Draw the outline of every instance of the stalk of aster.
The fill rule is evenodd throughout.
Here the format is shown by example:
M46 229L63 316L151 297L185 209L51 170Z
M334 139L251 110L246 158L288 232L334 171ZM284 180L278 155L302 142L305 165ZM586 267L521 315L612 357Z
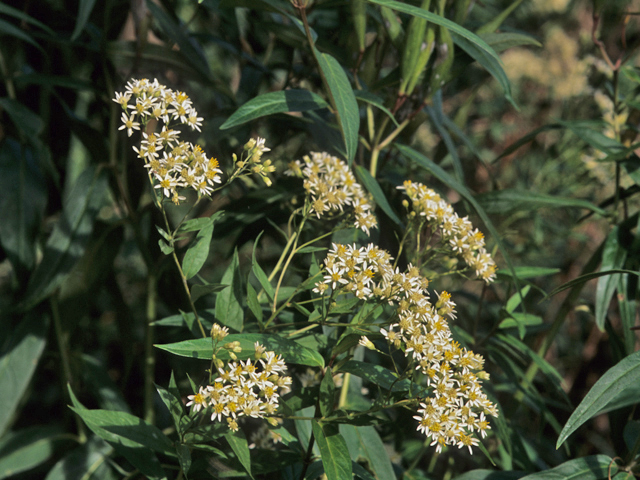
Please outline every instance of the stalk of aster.
M482 357L462 347L452 339L447 318L455 319L455 306L448 291L439 293L437 302L433 305L427 290L428 280L421 275L418 268L411 265L403 272L392 266L390 255L373 244L359 248L354 245L333 244L325 260L325 275L323 281L317 283L314 291L323 294L330 288L333 296L349 293L366 301L385 302L394 307L395 311L386 328L381 328L380 332L386 340L390 349L400 349L409 360L406 370L399 377L410 377L416 370L424 374L428 395L420 405L416 418L419 422L417 429L429 437L438 452L445 445L470 446L477 445L476 431L483 437L490 427L485 415L498 416L496 406L489 401L481 386L481 379L488 379L488 374L482 370L484 361ZM369 348L375 348L367 337L363 337L361 343Z
M290 377L283 375L287 368L283 359L257 342L254 346L255 350L253 357L239 362L236 355L242 352L239 342L229 342L219 345L228 336L228 329L215 324L211 332L214 351L209 385L200 387L198 393L189 396L187 406L192 406L192 411L197 413L201 410L211 412L211 420L221 421L224 417L230 430L238 431L238 418L245 416L260 418L274 414L278 408L280 395L288 392L292 381ZM221 350L226 350L231 360L224 361L219 357Z
M426 221L431 228L433 232L439 232L442 244L454 254L462 257L468 266L474 269L477 276L487 283L491 283L495 278L496 266L494 261L485 248L484 236L479 230L475 229L467 217L461 218L456 214L452 207L433 190L420 183L407 181L397 189L404 190L411 202L408 206L412 209L413 217L420 221Z
M377 228L377 220L371 212L372 207L364 190L356 181L355 177L346 163L338 158L327 153L312 152L310 156L304 156L302 160L296 160L290 163L286 175L302 177L304 181L304 187L309 197L311 211L319 218L329 212L334 213L338 211L343 212L344 206L352 206L355 216L355 227L361 229L368 235L371 228Z

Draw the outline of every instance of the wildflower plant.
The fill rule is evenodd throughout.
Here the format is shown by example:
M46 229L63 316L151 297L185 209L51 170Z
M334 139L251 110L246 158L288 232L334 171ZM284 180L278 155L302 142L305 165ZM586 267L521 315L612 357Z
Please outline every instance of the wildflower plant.
M42 0L20 9L0 7L3 25L0 149L0 181L6 196L0 224L2 307L9 306L9 332L0 354L0 478L140 478L184 480L205 478L302 479L486 478L490 467L515 476L533 473L543 478L574 476L622 478L638 472L640 445L636 412L611 410L637 404L638 358L634 334L637 264L637 126L640 77L626 54L617 61L606 54L607 44L632 51L632 41L599 41L598 20L613 18L595 11L583 44L568 40L588 16L581 2L569 29L552 26L540 35L544 12L554 11L553 23L571 9L517 1L499 12L501 2L358 0L339 2L315 0L132 2L132 30L109 2L83 2L74 28L52 0ZM584 275L560 288L571 289L549 326L533 297L548 289L534 278L558 269L513 264L512 246L522 260L513 226L539 206L585 209L612 229L584 268ZM598 277L594 326L607 329L616 366L603 375L560 433L558 446L596 414L608 413L614 426L626 425L622 441L602 454L573 459L571 448L592 449L609 434L598 424L564 450L553 450L548 433L558 432L577 394L564 381L583 384L550 364L575 344L593 346L593 339L553 344L569 314L590 315L586 304L574 309L585 281ZM547 180L554 169L508 155L540 134L557 134L571 149L553 161L582 158L580 150L591 152L587 165L612 189L599 204L573 196L579 189L563 184L564 197L496 188L509 183L507 171L530 168ZM545 88L544 105L566 120L569 101L582 104L582 86L593 82L604 125L563 120L544 126L536 115L535 130L507 149L499 144L522 124L510 122L516 114L509 78ZM98 48L102 67L94 72L86 52ZM532 238L537 247L577 241L568 234L555 242ZM527 11L536 13L536 30L525 34ZM550 43L537 62L534 36ZM595 47L591 60L580 60L589 37ZM41 69L53 50L56 75ZM32 425L46 415L57 428ZM45 146L41 138L57 138L61 130L68 137ZM31 16L43 7L56 21ZM626 447L623 461L607 456ZM584 367L587 350L573 352ZM574 148L576 135L590 148ZM532 148L548 148L549 138ZM562 461L548 472L535 472Z

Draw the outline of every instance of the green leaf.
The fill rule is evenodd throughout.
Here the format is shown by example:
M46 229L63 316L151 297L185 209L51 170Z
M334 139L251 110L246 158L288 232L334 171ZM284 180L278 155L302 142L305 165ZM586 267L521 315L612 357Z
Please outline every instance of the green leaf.
M558 197L542 193L513 189L504 189L480 194L476 196L477 201L482 205L487 213L500 214L507 214L516 211L526 211L535 210L539 208L580 208L588 210L601 215L607 215L605 210L588 201L579 199Z
M337 426L328 424L323 424L313 419L311 423L314 436L320 451L323 467L328 480L352 480L352 474L351 461L346 443L344 439L339 432Z
M70 387L69 392L74 407L69 407L79 415L88 427L97 435L109 443L134 466L143 474L153 479L165 479L166 476L153 450L175 457L175 452L171 441L156 427L135 416L122 412L117 412L102 410L87 410L76 398Z
M251 283L247 283L247 304L249 308L253 314L256 318L259 324L262 325L263 321L263 311L258 299L257 293Z
M21 145L13 139L5 138L0 144L0 191L4 192L0 199L0 242L20 279L22 272L28 272L33 269L36 258L36 241L40 232L40 227L47 201L47 189L43 174L40 170L31 148L25 145Z
M208 256L214 227L211 224L201 229L197 234L194 243L189 246L187 251L184 256L182 264L183 273L188 280L198 273L204 265Z
M333 375L331 370L329 367L325 373L320 385L318 402L321 414L324 418L328 416L334 411L335 395L335 385L333 381Z
M307 90L297 89L291 89L282 91L270 92L251 99L234 112L219 128L222 130L234 127L264 116L271 115L276 113L295 112L302 112L320 109L329 107L328 105L321 97L314 93Z
M45 125L42 119L32 111L19 102L9 98L0 98L0 106L9 116L23 136L27 139L34 137L38 137L43 131Z
M26 23L36 26L40 28L52 36L56 35L54 31L46 25L39 21L28 15L22 11L7 5L0 3L0 13L7 15L12 16Z
M541 267L529 266L515 266L514 269L516 277L520 279L526 279L553 275L560 272L562 270L558 268ZM508 271L499 271L497 276L502 276L512 278L512 272Z
M89 355L82 355L82 377L88 388L96 394L100 407L107 410L116 410L130 413L130 409L121 392L109 375L103 364L97 359Z
M500 58L494 50L483 40L479 36L455 23L445 18L423 9L407 4L391 0L368 0L372 3L387 7L400 12L423 18L433 23L449 29L456 44L468 53L473 58L481 64L499 82L505 93L505 97L515 106L511 94L509 81L502 67Z
M547 298L552 296L576 285L584 283L595 278L617 274L628 274L638 276L640 276L640 272L620 269L610 270L591 273L582 275L556 288L551 292L547 294Z
M91 436L86 443L77 448L72 450L54 465L47 475L45 480L116 480L116 478L112 473L107 460L113 451L112 447L97 436Z
M13 416L19 405L32 377L45 346L48 328L48 316L38 311L32 310L12 333L5 333L8 337L8 341L0 359L0 438L9 426Z
M34 41L32 37L19 28L8 22L4 20L0 19L0 35L4 35L11 36L15 37L28 43L42 51L42 47Z
M376 429L372 426L356 426L345 424L340 424L339 430L347 445L351 457L354 462L363 459L367 462L370 468L374 473L376 479L383 480L392 479L396 478L393 467L386 449Z
M608 470L611 465L611 475L618 471L617 466L613 460L608 455L594 455L570 460L554 468L522 477L521 480L595 480L608 478Z
M258 280L262 288L265 292L270 302L273 302L275 293L274 287L271 284L266 274L257 261L255 253L259 237L255 240L252 256L252 271Z
M181 224L178 229L178 233L183 233L202 230L210 225L214 225L216 221L217 221L224 215L224 211L220 210L211 216L202 218L196 218L188 220Z
M28 309L45 298L59 286L83 254L93 229L93 223L103 202L107 188L107 178L106 171L90 166L84 170L63 202L62 216L58 221L46 244L42 261L35 270L29 282L23 303L21 308Z
M287 363L324 367L324 359L317 351L304 347L292 340L288 340L278 335L260 334L232 334L225 337L225 342L239 341L243 351L237 355L239 359L246 359L252 357L255 352L254 346L256 341L265 346L267 350L280 354ZM179 356L211 360L213 353L211 338L201 338L163 345L154 345L158 348ZM217 356L225 361L229 358L226 350L222 350Z
M45 462L53 454L55 443L60 440L61 435L58 430L50 427L30 427L19 431L10 433L4 436L0 444L0 479L11 477L23 472L31 469Z
M599 278L596 286L595 305L595 318L596 324L601 331L604 331L604 325L610 303L621 278L620 274L614 274L605 276ZM604 245L600 270L605 271L619 270L624 266L627 256L627 250L621 245L620 238L621 231L619 226L615 226L606 238Z
M331 103L334 108L337 121L344 141L346 157L349 165L353 162L353 159L358 146L358 134L360 122L359 110L353 90L345 73L342 67L338 61L330 55L323 53L318 50L314 46L313 51L321 72L324 81L329 91L327 93L331 99Z
M362 90L354 90L354 94L357 100L360 100L376 107L388 116L394 124L394 125L399 126L399 124L390 110L385 107L382 99L376 95L368 91Z
M378 183L368 170L360 165L356 166L356 172L360 181L365 187L368 192L373 196L375 202L387 215L394 222L401 227L403 227L402 222L392 209Z
M503 329L511 328L523 326L523 327L540 325L544 323L542 317L531 314L528 314L516 312L514 313L510 313L510 316L501 321L498 328Z
M167 390L157 385L155 386L162 401L165 405L170 413L177 432L182 436L184 429L187 425L189 421L182 421L185 417L184 406L180 398L178 398L173 394Z
M211 72L209 68L208 62L203 52L188 34L185 27L177 24L175 20L165 12L165 10L154 2L147 0L146 5L149 10L157 21L160 27L166 35L178 45L179 49L179 53L188 63L191 67L200 73L204 78L211 79Z
M74 30L71 36L71 41L75 41L84 29L94 7L96 0L80 0L78 13Z
M180 465L184 473L186 479L188 480L188 473L190 469L192 462L191 451L188 446L183 444L179 444L176 448Z
M405 379L399 381L397 375L393 372L381 366L370 363L353 360L349 360L339 368L340 372L350 373L363 379L386 390L390 390L394 392L407 391L411 390L411 382Z
M217 294L215 308L215 317L222 323L231 327L238 331L242 331L244 320L242 305L242 299L243 295L242 286L242 280L240 274L238 253L236 249L232 258L232 261L225 272L222 278L221 283L230 287Z
M502 32L500 33L491 33L479 34L480 37L498 53L513 47L524 45L531 45L539 47L543 46L534 38L528 35L510 32Z
M501 471L480 469L465 472L464 474L454 477L454 480L516 480L524 476L524 473L519 471Z
M200 297L210 294L220 292L230 286L225 284L196 284L191 287L191 297L194 304ZM237 330L237 326L236 322L232 319L232 325L228 325L220 320L220 324L221 323Z
M625 146L616 140L606 136L602 132L605 127L604 122L599 121L595 122L591 121L560 121L560 125L570 130L583 141L597 150L601 151L608 154L616 154L630 151Z
M233 451L243 467L252 479L253 477L251 471L251 462L249 446L244 434L240 429L239 431L226 433L224 436Z
M595 384L575 410L565 425L557 441L556 448L560 446L573 432L587 421L597 415L616 409L637 404L640 397L640 350L628 356L606 372Z

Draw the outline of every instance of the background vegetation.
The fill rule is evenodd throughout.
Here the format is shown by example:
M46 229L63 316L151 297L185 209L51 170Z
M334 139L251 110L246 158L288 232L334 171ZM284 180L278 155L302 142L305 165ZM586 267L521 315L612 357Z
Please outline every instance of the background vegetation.
M280 478L351 477L330 469L330 453L306 455L310 429L286 420L279 431L284 444L263 443L259 427L248 421L239 440L211 431L190 443L178 437L172 421L187 415L168 409L204 381L208 363L152 348L200 337L179 312L190 312L194 284L228 284L230 272L242 279L239 306L246 321L228 325L237 332L259 328L243 287L257 284L255 263L271 273L287 241L282 235L301 185L282 174L290 162L312 151L326 151L348 161L375 201L380 228L371 234L375 242L396 257L401 229L396 220L404 211L398 186L407 178L435 189L482 230L499 266L497 281L489 286L460 276L440 277L438 289L450 290L457 301L458 319L450 326L456 339L483 356L492 379L483 385L501 413L483 443L485 451L447 448L438 454L417 430L412 410L385 410L343 433L357 478L627 478L637 472L640 432L636 406L640 387L640 358L637 349L639 159L636 153L640 102L638 2L559 0L437 0L418 2L316 0L295 5L283 0L7 1L0 4L0 239L0 478L143 478L158 470L123 453L123 448L151 449L166 478ZM119 132L121 108L111 100L130 78L157 78L172 89L186 92L204 119L202 132L188 133L228 170L250 136L266 137L276 169L271 188L252 177L233 184L190 212L191 217L209 217L221 210L202 269L185 291L173 260L162 252L162 213L153 204L145 169L131 148L138 141ZM291 411L311 404L324 370L291 364L295 389L286 400ZM324 254L322 250L298 257L288 272L287 285L300 285ZM320 326L303 342L328 360L338 337ZM204 324L211 327L219 301L214 287L196 303ZM103 431L83 408L114 412L118 430ZM368 398L369 383L353 375L352 399ZM180 220L195 198L190 197L180 208L168 209L170 223ZM347 355L371 361L373 353L352 344ZM344 243L363 239L349 230L331 238ZM181 259L191 238L173 244ZM161 397L154 384L174 397Z

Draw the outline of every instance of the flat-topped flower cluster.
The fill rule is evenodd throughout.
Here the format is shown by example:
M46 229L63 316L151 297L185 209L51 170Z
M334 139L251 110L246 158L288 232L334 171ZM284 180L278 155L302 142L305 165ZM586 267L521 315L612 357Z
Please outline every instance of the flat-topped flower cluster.
M397 189L404 190L411 202L409 207L418 219L425 219L432 229L440 233L443 242L457 255L461 256L469 267L474 269L477 276L487 283L492 282L495 278L496 266L494 260L485 248L484 235L479 230L475 229L467 217L459 217L452 207L433 190L420 183L407 180Z
M307 193L311 198L311 207L318 219L327 213L342 211L345 206L352 206L355 216L355 227L360 229L369 235L369 229L377 227L377 220L371 212L372 207L362 186L357 182L349 166L342 160L325 152L312 152L310 156L304 156L302 160L296 160L289 163L289 167L285 174L298 176L304 178L304 187Z
M438 300L433 304L427 289L429 283L416 267L409 265L405 272L393 267L389 253L372 244L359 248L354 245L333 244L325 260L325 275L323 281L316 284L314 292L326 295L330 288L333 296L350 293L361 299L390 304L395 307L395 312L387 327L379 329L390 348L399 349L409 358L407 374L415 369L424 374L430 395L420 404L419 415L415 417L419 422L418 429L431 439L439 452L443 445L471 446L478 444L477 431L483 438L490 427L485 415L497 416L497 409L481 389L481 379L488 379L488 374L482 370L484 362L483 357L462 347L452 339L448 319L455 319L455 304L446 290L438 294ZM363 336L361 344L374 349L373 343Z
M291 377L285 376L286 366L284 360L278 355L256 342L254 359L225 362L218 358L214 358L212 373L216 377L212 385L200 386L198 393L189 396L187 406L191 406L194 412L204 411L211 412L211 420L220 421L225 418L231 430L237 431L239 427L236 419L243 416L258 418L274 414L278 408L280 395L288 392L292 382ZM238 342L229 342L218 349L217 345L228 335L228 328L215 324L212 330L212 339L214 343L214 352L219 352L221 348L227 350L232 358L242 351Z

